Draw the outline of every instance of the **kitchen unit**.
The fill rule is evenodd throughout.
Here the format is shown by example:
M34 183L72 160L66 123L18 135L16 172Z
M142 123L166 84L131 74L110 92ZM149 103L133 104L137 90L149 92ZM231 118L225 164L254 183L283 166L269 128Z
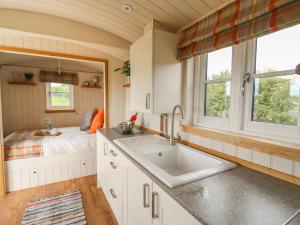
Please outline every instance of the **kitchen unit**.
M119 224L120 225L181 225L185 223L191 225L203 225L198 221L176 202L149 177L125 156L119 150L113 143L100 133L98 131L97 136L97 178L98 186L102 188L105 195Z
M295 185L241 166L200 180L173 188L169 188L133 157L115 144L115 140L125 137L112 129L106 128L97 130L97 175L98 187L102 188L112 210L120 225L205 225L239 224L248 225L282 225L299 209L300 197L299 186ZM298 216L287 225L296 225Z

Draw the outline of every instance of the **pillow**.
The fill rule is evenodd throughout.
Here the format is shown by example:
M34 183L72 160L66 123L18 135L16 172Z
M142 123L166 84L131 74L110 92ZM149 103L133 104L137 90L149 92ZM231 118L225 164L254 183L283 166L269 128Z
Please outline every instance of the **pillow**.
M94 109L90 111L89 111L86 113L80 126L80 130L83 131L85 131L89 129L92 122L94 118L98 112L98 111L97 107L96 109Z
M94 118L91 125L88 133L90 134L95 133L98 128L102 128L104 123L104 109L101 109Z

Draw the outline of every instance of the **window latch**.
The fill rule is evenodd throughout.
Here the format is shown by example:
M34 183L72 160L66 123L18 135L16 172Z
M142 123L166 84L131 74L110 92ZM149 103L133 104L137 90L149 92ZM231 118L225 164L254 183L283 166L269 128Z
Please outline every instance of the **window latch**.
M245 94L246 83L249 83L250 81L251 74L249 73L247 73L243 75L242 91L242 93L243 97Z

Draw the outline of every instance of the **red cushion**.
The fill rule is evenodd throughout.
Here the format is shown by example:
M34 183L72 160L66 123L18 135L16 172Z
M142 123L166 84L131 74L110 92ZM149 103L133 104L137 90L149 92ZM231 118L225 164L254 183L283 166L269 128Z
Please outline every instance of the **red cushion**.
M101 109L94 118L91 125L88 133L90 134L95 133L98 128L102 128L104 123L104 109Z

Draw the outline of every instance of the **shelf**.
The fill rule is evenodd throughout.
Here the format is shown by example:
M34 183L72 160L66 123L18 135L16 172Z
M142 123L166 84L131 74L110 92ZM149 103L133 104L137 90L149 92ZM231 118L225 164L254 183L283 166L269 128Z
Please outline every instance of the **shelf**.
M101 89L103 87L99 86L84 86L84 85L80 87L84 88L88 88Z
M13 85L19 85L32 86L36 86L36 83L29 82L25 82L11 81L13 82L8 82L8 84Z
M124 84L123 87L130 88L130 83L126 83L128 84Z

